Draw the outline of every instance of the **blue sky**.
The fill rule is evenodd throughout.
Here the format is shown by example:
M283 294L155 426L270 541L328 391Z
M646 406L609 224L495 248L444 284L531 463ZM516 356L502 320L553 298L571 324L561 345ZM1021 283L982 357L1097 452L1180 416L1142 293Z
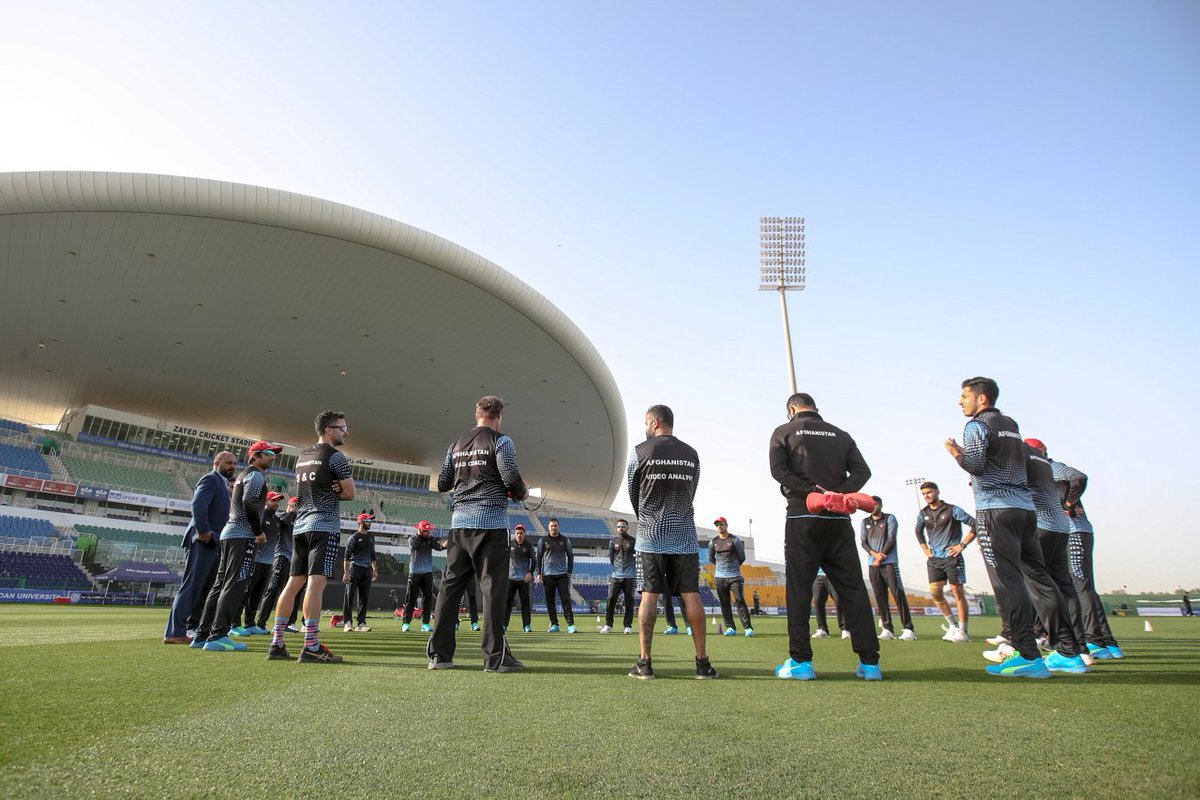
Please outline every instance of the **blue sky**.
M766 469L766 443L788 392L777 298L756 291L759 215L800 215L808 219L809 289L790 298L798 378L829 420L853 432L876 473L867 489L883 496L902 521L901 563L910 584L921 585L924 566L910 532L917 502L902 481L917 474L940 482L948 499L971 507L966 480L941 447L964 423L956 404L961 378L986 373L1001 382L1000 407L1092 479L1088 505L1098 529L1097 571L1101 587L1166 588L1200 585L1200 545L1182 513L1197 497L1189 450L1196 437L1197 265L1200 242L1200 8L1191 2L1010 4L999 6L783 3L555 4L56 4L48 8L1 2L0 170L74 169L161 172L265 185L355 205L430 230L488 257L534 286L568 313L599 348L621 386L635 442L646 406L663 401L676 409L678 434L698 448L704 469L696 510L702 521L721 513L743 532L752 517L761 555L780 556L784 506ZM972 555L970 584L986 588L982 563Z

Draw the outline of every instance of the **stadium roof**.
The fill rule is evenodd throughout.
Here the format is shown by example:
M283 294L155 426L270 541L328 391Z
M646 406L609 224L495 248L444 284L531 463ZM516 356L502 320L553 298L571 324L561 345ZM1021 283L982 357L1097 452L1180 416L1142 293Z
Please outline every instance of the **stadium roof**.
M499 394L508 402L504 431L514 437L525 477L553 498L606 507L611 502L624 474L626 421L618 388L603 359L581 331L550 301L499 266L451 242L406 224L332 202L267 188L182 177L123 173L33 172L0 174L0 414L41 422L56 422L65 409L91 403L202 425L214 430L303 444L313 441L312 417L323 408L337 408L349 416L348 455L439 465L449 442L471 426L474 401L484 394Z

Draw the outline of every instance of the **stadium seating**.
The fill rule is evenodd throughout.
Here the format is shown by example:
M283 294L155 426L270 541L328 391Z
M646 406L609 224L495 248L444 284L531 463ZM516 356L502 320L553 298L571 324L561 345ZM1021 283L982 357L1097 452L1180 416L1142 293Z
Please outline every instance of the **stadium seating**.
M574 573L577 578L586 578L597 579L607 581L611 575L612 568L610 564L606 562L588 562L582 561L577 558L574 563Z
M113 543L122 542L139 546L179 547L182 540L182 533L172 534L116 528L92 525L75 525L74 530L80 534L90 534L100 541Z
M0 429L3 429L23 433L29 432L28 426L22 423L5 419L0 419Z
M182 493L181 486L171 475L161 472L82 458L76 455L64 455L60 457L71 476L78 482L87 483L135 491L162 497L180 497Z
M23 588L58 589L72 589L83 590L92 588L91 581L69 556L14 552L0 552L0 583L9 586L19 586Z
M60 532L50 521L43 519L35 519L6 515L0 515L0 537L19 539L48 538L61 536Z
M601 538L606 540L613 535L613 531L605 521L597 518L589 517L564 517L558 517L561 532L569 537L592 538ZM544 527L548 526L549 515L540 515L539 519Z
M573 583L572 587L589 605L596 601L604 600L607 598L608 588L606 584L586 583Z
M0 444L0 470L9 469L35 477L53 480L54 476L49 466L39 451L35 448L8 444Z

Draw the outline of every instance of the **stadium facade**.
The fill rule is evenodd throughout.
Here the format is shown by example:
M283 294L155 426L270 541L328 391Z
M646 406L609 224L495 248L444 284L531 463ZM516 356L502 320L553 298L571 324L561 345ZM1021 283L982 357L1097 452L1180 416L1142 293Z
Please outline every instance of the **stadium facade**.
M539 537L556 514L579 554L575 601L586 605L602 594L609 567L604 554L618 514L607 509L624 485L626 423L618 388L596 349L564 314L533 289L478 255L411 226L328 201L257 187L171 176L57 172L0 174L0 433L0 552L46 555L47 580L61 589L85 589L97 569L126 560L181 566L180 535L189 518L191 487L219 450L231 450L242 460L251 442L262 437L286 445L268 480L280 491L293 492L292 463L313 437L312 416L329 406L346 412L352 431L346 446L360 495L341 510L345 529L359 512L372 510L387 563L375 605L405 576L406 535L421 518L448 529L450 510L434 484L447 444L469 426L475 398L497 393L506 399L505 430L517 440L522 471L545 503L533 512L514 505L511 518ZM770 569L759 567L765 591L782 591ZM17 585L0 575L0 591Z

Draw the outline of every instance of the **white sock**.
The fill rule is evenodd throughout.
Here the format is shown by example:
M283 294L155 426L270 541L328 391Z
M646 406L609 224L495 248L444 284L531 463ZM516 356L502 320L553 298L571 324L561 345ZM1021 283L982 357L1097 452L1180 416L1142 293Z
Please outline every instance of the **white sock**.
M956 626L952 616L950 615L944 615L944 619L945 619L948 626L952 628Z

